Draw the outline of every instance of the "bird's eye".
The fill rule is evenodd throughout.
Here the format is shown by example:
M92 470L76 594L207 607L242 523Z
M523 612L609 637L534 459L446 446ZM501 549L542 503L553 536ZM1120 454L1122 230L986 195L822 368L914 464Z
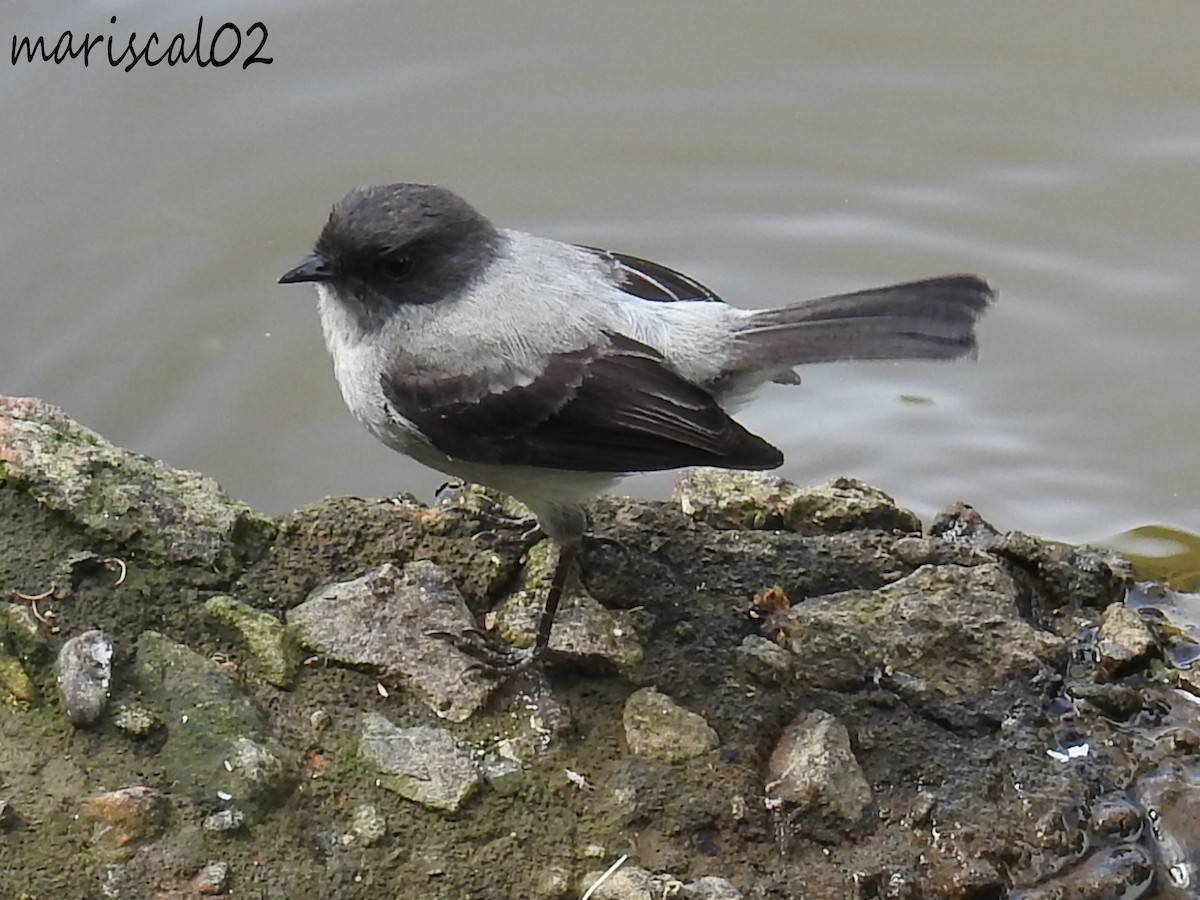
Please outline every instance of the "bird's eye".
M412 272L414 268L414 263L412 258L408 256L390 256L383 259L381 263L381 268L384 274L389 278L393 280L401 280L407 278Z

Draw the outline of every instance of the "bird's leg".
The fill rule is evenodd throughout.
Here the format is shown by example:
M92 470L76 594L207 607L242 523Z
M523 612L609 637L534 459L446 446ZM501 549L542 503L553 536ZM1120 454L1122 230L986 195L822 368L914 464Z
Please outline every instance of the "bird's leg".
M533 647L534 653L541 656L548 647L554 621L571 568L576 564L580 545L576 540L559 544L558 557L550 585L539 621L537 633Z
M558 556L539 620L534 644L527 648L515 648L497 641L486 633L473 628L461 633L433 632L429 635L444 640L475 661L471 668L488 675L506 677L528 669L548 655L550 638L556 614L572 568L577 563L579 548L578 539L558 544Z

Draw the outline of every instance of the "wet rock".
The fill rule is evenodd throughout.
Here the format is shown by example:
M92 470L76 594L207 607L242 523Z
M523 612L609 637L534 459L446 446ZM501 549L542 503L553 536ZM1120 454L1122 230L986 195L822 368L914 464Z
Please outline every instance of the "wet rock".
M1137 612L1122 603L1114 603L1107 608L1102 616L1095 643L1098 669L1107 678L1119 677L1142 667L1156 651L1156 642L1147 624Z
M817 597L791 607L782 627L794 655L798 677L823 687L846 688L860 685L876 667L889 667L925 681L931 689L948 697L993 693L999 679L1025 678L1045 667L1059 667L1066 661L1067 641L1024 622L1017 608L1017 589L1010 575L999 563L969 567L927 566L876 591L854 591Z
M91 796L83 800L81 811L84 818L99 823L103 828L100 836L108 838L120 848L132 842L154 837L164 829L169 818L170 806L165 796L157 790L144 786L133 786Z
M554 624L549 646L552 652L570 656L573 660L620 672L631 672L642 662L643 651L634 629L632 616L626 612L609 610L580 589L578 583L571 583L565 593ZM528 552L520 588L507 596L494 608L494 624L499 638L513 646L526 648L534 643L543 606L557 560L557 549L548 541L542 541Z
M996 711L981 706L974 702L960 702L948 697L941 691L935 689L928 681L889 669L880 669L874 680L877 686L892 693L919 715L959 735L976 737L996 732L1003 721Z
M803 819L802 827L812 832L826 826L841 831L852 829L861 822L871 802L871 789L852 751L847 730L835 717L821 710L816 710L802 716L786 728L770 757L768 764L768 782L765 788L768 808L785 809L795 818Z
M496 680L473 677L469 670L473 661L441 639L429 636L431 632L459 633L475 625L461 595L443 569L429 561L417 561L400 569L387 563L354 580L319 587L304 602L288 613L288 621L304 645L332 660L348 665L372 667L382 675L395 675L438 715L453 721L463 721L482 705L497 685Z
M156 632L148 631L139 636L133 678L145 704L158 712L166 727L167 739L158 758L166 777L201 795L230 797L255 821L288 796L298 780L298 758L271 737L261 712L223 668Z
M374 845L387 834L387 820L374 804L362 804L354 809L352 814L350 830L356 845L365 847Z
M223 861L217 861L206 865L192 878L192 887L199 895L219 895L227 892L229 885L229 864Z
M793 678L792 653L770 640L758 635L748 635L743 639L738 651L738 659L743 669L764 684L777 684L785 682Z
M1136 898L1145 896L1154 878L1154 866L1146 851L1141 847L1127 844L1099 850L1078 866L1070 868L1063 874L1029 889L1016 888L1007 895L1012 900L1060 900L1065 897L1074 900L1107 900L1111 898Z
M34 663L44 655L46 648L46 640L39 628L37 621L28 606L0 601L0 701L16 706L25 705L34 698L35 688L25 668L27 664Z
M1098 798L1090 804L1087 824L1089 832L1108 838L1120 838L1127 839L1135 836L1142 825L1142 813L1126 796L1109 794Z
M954 504L936 518L929 528L929 535L954 543L961 543L1006 561L1013 576L1020 579L1022 590L1030 599L1031 613L1036 615L1070 605L1104 608L1119 599L1132 581L1132 568L1128 561L1113 551L1085 546L1066 546L1017 531L1001 533L983 519L976 510L964 504Z
M897 507L893 499L882 491L854 479L842 478L817 486L799 486L772 474L708 468L687 470L677 478L672 497L685 514L718 528L745 529L783 529L805 534L829 533L862 529L908 532L921 532L921 522L913 512Z
M681 762L704 754L716 748L719 742L717 734L700 715L680 707L672 698L652 688L642 688L631 694L625 704L623 718L626 741L632 753L639 757L670 762Z
M1181 892L1188 890L1193 892L1200 881L1200 774L1194 767L1173 758L1138 779L1131 791L1132 798L1142 811L1145 828L1144 838L1153 855L1161 884Z
M239 632L243 639L260 675L268 683L280 688L287 688L291 686L302 657L301 647L293 631L272 615L226 596L215 596L205 602L204 610L208 617Z
M140 704L120 704L113 710L112 721L115 727L132 737L139 738L144 737L151 733L160 722L153 712Z
M1147 707L1147 698L1142 688L1120 682L1110 683L1093 681L1089 679L1070 679L1068 683L1070 696L1075 700L1086 702L1098 712L1116 721L1127 721Z
M926 565L956 565L969 566L995 561L994 557L966 543L956 543L940 537L914 535L899 538L892 543L891 549L897 559L913 569Z
M0 397L0 456L6 488L21 490L41 506L82 529L93 544L121 546L142 558L191 567L208 582L237 571L246 559L261 552L275 529L270 520L227 496L212 478L173 468L160 461L113 446L96 433L69 418L62 410L33 398Z
M382 773L381 785L429 808L442 811L455 811L476 790L482 779L480 768L472 754L460 748L452 734L444 729L427 726L399 728L380 715L370 712L364 716L359 746L360 753Z
M68 640L62 646L56 664L59 692L69 720L77 727L88 727L98 722L107 707L112 673L113 640L101 630L91 630Z

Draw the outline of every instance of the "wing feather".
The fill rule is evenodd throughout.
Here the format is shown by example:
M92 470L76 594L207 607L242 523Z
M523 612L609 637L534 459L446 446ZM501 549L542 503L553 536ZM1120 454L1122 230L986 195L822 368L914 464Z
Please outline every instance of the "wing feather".
M734 422L707 392L674 373L657 351L620 334L606 334L600 343L549 358L539 375L526 383L495 389L495 378L475 377L429 380L408 372L403 378L385 378L382 389L398 413L418 427L438 450L470 462L612 473L661 470L697 465L733 468L774 468L783 461L779 450Z
M706 286L689 276L661 264L635 256L586 246L582 247L610 264L617 286L626 292L641 299L660 302L672 302L681 300L723 302L719 296Z

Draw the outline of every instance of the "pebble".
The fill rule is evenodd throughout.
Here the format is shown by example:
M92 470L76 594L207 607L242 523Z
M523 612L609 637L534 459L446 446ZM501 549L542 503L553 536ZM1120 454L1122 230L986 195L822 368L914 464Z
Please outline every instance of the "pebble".
M305 647L336 663L373 670L377 673L396 676L439 717L462 722L483 705L497 686L496 680L469 677L472 660L441 639L431 636L431 632L459 633L475 625L465 601L447 572L432 562L423 560L410 563L402 569L387 563L353 580L322 585L288 613L288 625Z
M143 737L151 732L158 723L157 717L148 709L138 704L120 704L114 710L112 718L113 724L120 730L133 737Z
M66 641L59 653L56 666L60 694L69 719L77 727L85 727L95 724L103 714L108 702L112 670L113 640L101 630L91 630Z
M765 790L768 808L783 806L819 813L831 824L853 826L860 821L871 801L871 789L859 764L853 754L846 727L832 715L822 710L815 710L800 717L785 729L768 762L769 781Z
M222 833L236 830L242 826L244 821L244 814L234 806L209 815L205 817L202 823L202 828L206 831L213 833Z
M161 832L169 817L170 805L162 793L152 788L138 785L94 795L83 800L82 817L104 824L118 846L124 846L134 841L153 836Z
M192 880L192 885L195 891L202 895L217 895L224 894L228 891L229 869L229 864L223 861L217 861L208 864L201 869Z
M766 684L784 683L793 677L793 656L789 651L760 635L747 635L742 641L737 652L739 662L743 669L759 681Z
M449 812L458 809L483 781L479 765L468 751L459 747L453 735L445 729L429 726L399 728L378 713L364 714L359 747L362 755L377 767L382 774L380 781L383 786L428 808Z
M1110 677L1116 677L1136 669L1156 651L1155 639L1140 614L1122 603L1113 603L1104 611L1096 638L1097 666Z
M387 831L386 819L374 804L362 804L353 810L351 824L351 831L355 838L355 842L361 846L370 846L376 843L386 835Z
M626 702L623 715L626 740L632 753L638 757L673 762L684 761L704 754L718 747L718 735L701 716L681 707L670 697L652 688L644 688L632 693Z

